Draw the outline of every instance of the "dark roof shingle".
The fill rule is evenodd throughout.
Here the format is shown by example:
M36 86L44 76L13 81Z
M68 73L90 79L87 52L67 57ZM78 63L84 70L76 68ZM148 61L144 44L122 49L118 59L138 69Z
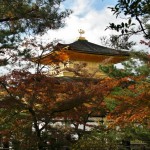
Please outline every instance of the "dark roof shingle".
M129 52L128 51L124 51L118 50L113 49L102 46L89 42L86 40L78 40L74 42L69 44L64 44L58 43L57 47L58 46L60 48L64 48L68 46L68 50L72 51L70 50L77 51L83 53L95 54L100 55L109 55L113 56L114 55L125 56L129 56Z

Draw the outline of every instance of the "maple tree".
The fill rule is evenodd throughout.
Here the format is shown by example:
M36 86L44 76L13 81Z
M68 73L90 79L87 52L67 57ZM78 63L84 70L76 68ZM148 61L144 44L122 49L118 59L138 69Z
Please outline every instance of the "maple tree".
M21 64L22 60L28 61L32 54L31 49L27 48L22 49L24 45L23 40L28 41L27 39L29 36L42 35L49 29L57 29L63 27L65 22L65 18L71 13L71 10L68 10L60 8L61 5L64 0L38 0L34 1L30 0L21 0L17 1L3 0L0 3L0 62L0 66L4 66L4 68L1 68L2 70L10 65L11 67L19 65L23 70L23 64ZM1 124L0 136L2 139L4 148L9 148L9 144L8 142L11 138L12 143L15 143L16 147L15 149L19 149L17 147L22 139L24 139L24 143L22 143L24 146L29 145L35 140L33 135L31 131L32 127L32 121L27 121L28 114L20 109L19 103L13 107L13 103L9 103L12 105L10 112L6 109L8 104L5 103L5 101L17 100L13 93L10 89L10 83L4 82L6 77L1 77L0 82L0 92L1 96L0 98L1 106L0 104ZM47 45L47 49L52 47L54 45L51 43ZM30 68L27 64L25 69ZM11 136L11 132L13 132L13 136ZM22 132L23 129L26 132ZM15 139L21 139L19 141ZM6 130L9 128L11 130ZM3 135L7 135L6 137ZM24 148L27 149L29 148Z
M0 3L0 67L2 66L1 70L3 70L7 67L13 68L13 66L17 66L17 63L23 70L23 63L21 64L22 61L28 61L32 54L31 49L27 48L23 48L23 40L28 41L29 36L42 35L49 29L57 29L63 27L65 22L65 18L71 13L71 10L64 9L60 8L61 5L64 0L35 0L37 1L31 0L21 0L17 1L3 0ZM7 106L9 104L3 103L6 101L17 100L17 97L15 97L10 89L10 83L4 82L6 77L0 77L0 92L1 96L0 98L1 106L0 104L1 124L0 136L2 139L4 148L9 148L9 143L10 137L12 142L16 144L16 149L22 139L27 142L23 142L23 146L30 145L32 140L35 141L34 136L31 131L32 127L32 121L27 121L28 114L25 111L21 112L21 104L19 107L19 102L17 105L10 103L12 106L10 111L3 105ZM26 69L30 68L26 62ZM50 49L53 45L51 42L49 46ZM13 136L11 136L11 132L13 132ZM19 141L14 139L21 139ZM26 132L22 132L23 129ZM9 128L11 130L6 130ZM7 135L6 137L3 135ZM48 45L47 48L48 50ZM29 148L24 148L27 149Z
M126 123L130 124L132 122L138 123L142 122L141 123L149 125L149 115L150 117L149 108L149 98L150 94L149 92L150 86L149 82L145 81L143 81L135 80L135 77L134 79L136 83L137 81L136 85L131 85L127 88L129 89L123 89L125 90L120 89L120 93L123 94L118 96L113 96L120 104L111 115L115 117L111 117L116 121L114 122L125 125Z
M7 94L2 97L0 102L1 110L2 110L1 117L1 124L3 124L1 134L9 139L14 138L14 141L18 141L26 139L25 137L31 135L36 142L35 144L38 149L42 149L48 144L44 143L43 135L45 130L51 132L53 127L49 124L54 124L58 120L63 118L66 120L72 120L72 124L82 124L86 125L87 121L84 117L87 113L91 114L93 113L97 113L101 114L105 108L104 107L104 96L109 94L113 87L119 83L115 81L110 84L110 80L108 79L95 80L93 79L90 80L82 78L62 78L50 77L38 72L37 74L32 74L28 72L23 71L19 72L14 70L13 73L7 76L1 77L1 89L6 90ZM32 127L35 130L32 133ZM23 145L26 144L22 141ZM30 131L30 134L27 133Z
M132 59L128 62L124 63L125 68L121 70L116 68L117 67L102 67L103 71L107 72L109 76L113 78L117 78L121 82L120 86L116 87L112 93L109 98L115 101L116 102L114 107L109 115L110 118L114 120L114 123L119 125L121 126L125 126L133 123L137 123L149 126L149 120L150 114L149 109L150 105L149 101L150 91L149 72L150 74L149 65L149 55L144 53L135 52L134 54L133 52ZM137 64L137 60L134 59L136 58L142 60L141 65L139 61L139 65Z
M150 61L148 53L140 52L133 52L129 55L131 55L131 59L130 60L123 63L124 68L123 69L119 69L115 66L110 66L106 67L102 66L100 67L107 75L113 79L113 78L118 79L118 82L120 82L119 86L115 87L109 96L107 96L105 100L107 108L109 109L109 114L106 116L108 120L108 124L111 129L115 128L117 131L121 136L120 140L122 144L130 149L131 149L131 143L130 141L138 140L148 144L149 146L148 138L149 140L150 110L149 112L150 105L149 101L150 93L150 79L149 81L150 70L149 61ZM118 135L117 137L113 137L118 139Z
M73 145L73 149L81 149L94 148L109 149L108 147L113 147L113 149L118 149L122 148L131 149L131 145L130 141L143 141L149 145L149 136L150 114L149 110L150 106L149 100L150 94L150 88L149 75L150 71L149 64L149 55L144 53L135 52L131 56L131 60L124 63L124 69L119 69L114 66L102 67L100 68L112 79L109 81L113 81L113 79L117 79L118 83L109 94L104 98L105 106L104 108L108 111L104 114L107 118L107 123L103 125L105 130L97 129L102 126L97 127L93 127L95 128L94 132L92 131L84 133L83 137ZM137 64L137 60L135 58L142 60L141 64ZM101 141L105 147L101 148ZM143 148L147 145L145 144ZM105 140L107 141L105 144ZM141 147L142 149L142 144Z

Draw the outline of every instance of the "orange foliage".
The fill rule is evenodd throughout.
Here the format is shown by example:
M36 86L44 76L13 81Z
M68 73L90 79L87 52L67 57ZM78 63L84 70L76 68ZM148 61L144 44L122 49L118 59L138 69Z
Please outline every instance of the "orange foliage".
M43 122L44 127L39 128L35 126L36 129L41 132L48 124L53 119L62 118L66 118L70 120L74 120L74 123L85 123L84 116L89 115L95 114L102 115L106 114L107 109L104 101L104 97L108 95L111 91L119 82L115 80L113 81L108 78L99 80L95 79L75 78L63 78L49 77L42 74L32 74L28 72L20 72L14 71L11 75L3 77L3 82L8 85L8 89L9 93L3 99L0 103L0 107L7 110L11 111L15 110L16 114L15 120L12 127L14 128L11 132L17 130L13 127L16 126L17 128L19 123L22 127L25 125L25 122L32 122L36 125L39 121ZM21 118L24 113L25 117ZM17 115L19 112L19 119Z
M124 91L122 95L121 94L117 95L112 95L113 98L119 102L119 104L112 113L109 114L108 118L114 120L114 124L119 125L124 125L122 126L132 123L143 123L149 126L150 124L150 87L150 83L147 81L143 80L143 77L139 77L141 78L135 78L135 83L128 86L127 89L122 90Z

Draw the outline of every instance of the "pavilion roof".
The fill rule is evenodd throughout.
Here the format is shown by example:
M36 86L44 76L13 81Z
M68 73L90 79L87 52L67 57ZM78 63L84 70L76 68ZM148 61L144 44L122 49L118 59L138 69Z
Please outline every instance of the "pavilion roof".
M117 56L115 55L120 56L129 56L129 52L127 51L116 50L114 49L102 46L89 42L86 40L82 40L78 39L78 40L72 43L68 44L66 44L58 43L55 50L66 49L69 51L75 51L77 52L91 54L102 55Z

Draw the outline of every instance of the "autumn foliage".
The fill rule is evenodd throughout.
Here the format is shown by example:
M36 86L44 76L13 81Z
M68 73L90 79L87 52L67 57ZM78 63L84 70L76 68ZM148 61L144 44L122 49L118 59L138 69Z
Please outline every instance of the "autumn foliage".
M133 123L144 124L149 126L150 124L150 110L149 112L150 104L149 100L150 94L150 83L140 78L134 78L134 83L128 85L127 88L118 88L118 93L120 93L121 94L117 94L115 93L111 95L113 99L115 99L118 103L117 107L110 113L108 118L109 118L113 119L115 124L117 125L117 124L121 126L125 126ZM128 84L129 82L130 81L125 82Z
M41 138L41 134L45 129L49 128L51 123L54 123L63 118L66 120L70 120L75 125L84 124L85 126L89 118L92 114L105 115L107 109L104 102L104 97L108 95L111 91L118 83L116 80L112 81L109 79L104 79L96 80L98 79L75 78L70 78L64 77L60 78L54 77L50 77L40 73L36 74L32 74L28 72L23 71L19 72L15 70L12 74L2 77L1 78L1 90L5 90L5 94L1 98L0 104L2 112L1 115L1 124L3 124L2 130L1 134L6 137L15 139L20 140L19 138L23 138L22 136L29 136L25 133L30 131L31 137L35 137L32 139L36 139L38 147L42 147L43 142ZM15 137L16 133L20 134L20 130L24 135L19 137ZM31 133L31 128L34 128L35 133ZM8 114L7 116L4 114Z

